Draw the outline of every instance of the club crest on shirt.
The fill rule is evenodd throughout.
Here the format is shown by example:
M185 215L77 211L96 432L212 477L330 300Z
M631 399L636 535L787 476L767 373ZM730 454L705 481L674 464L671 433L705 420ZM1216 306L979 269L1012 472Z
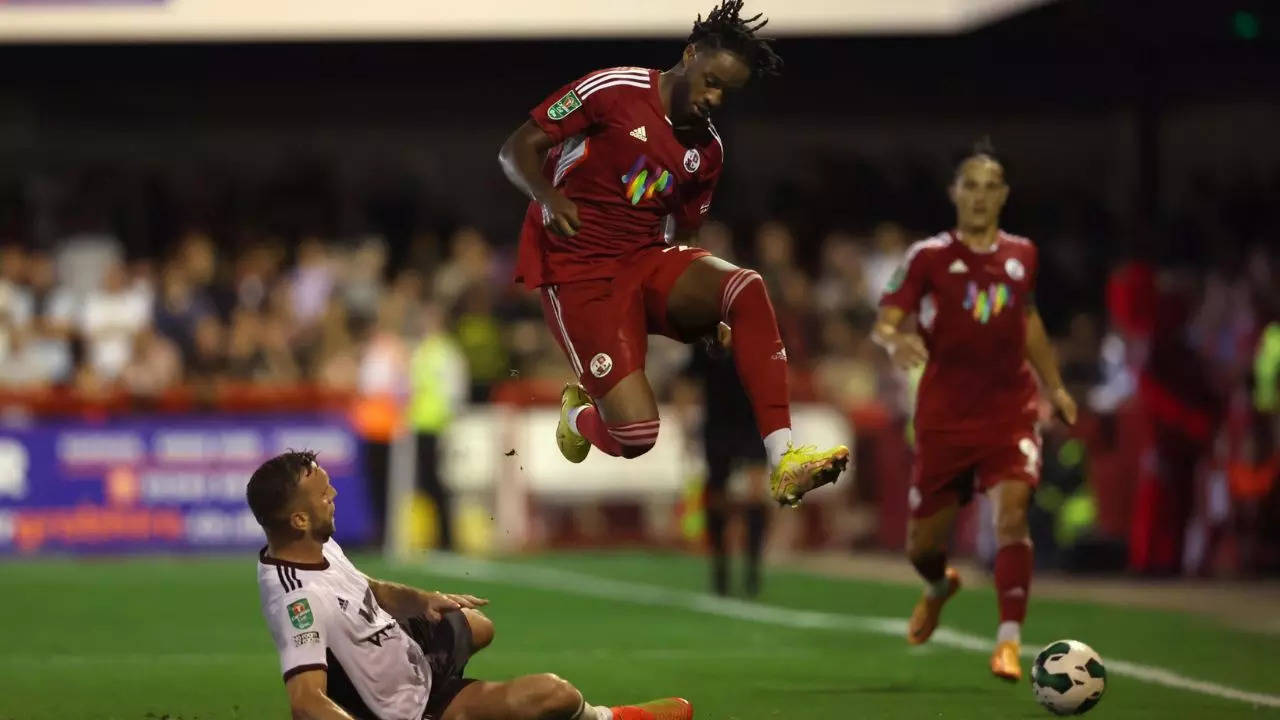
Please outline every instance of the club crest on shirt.
M1017 258L1010 258L1005 261L1004 267L1008 276L1015 281L1021 281L1025 276L1025 269L1022 263Z
M563 119L573 112L582 107L582 102L573 90L571 90L548 108L547 114L550 119L558 121Z
M314 620L312 611L306 598L301 598L288 604L287 609L291 624L296 628L301 630L309 628L313 625Z
M696 172L699 168L701 163L701 156L698 150L694 149L689 149L685 154L683 160L683 166L687 172L692 173Z

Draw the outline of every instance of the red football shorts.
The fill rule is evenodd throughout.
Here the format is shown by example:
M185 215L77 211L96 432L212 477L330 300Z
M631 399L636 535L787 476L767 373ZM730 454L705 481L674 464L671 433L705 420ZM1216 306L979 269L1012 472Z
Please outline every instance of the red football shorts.
M939 432L922 432L917 434L916 452L909 495L909 505L913 518L927 517L948 506L966 504L975 492L984 492L1001 482L1012 480L1024 482L1034 487L1038 484L1042 462L1040 435L1033 427L983 438Z
M541 296L544 317L551 333L564 351L578 380L592 397L601 398L621 380L631 373L644 368L648 334L652 333L676 337L666 320L667 297L674 284L691 262L711 254L703 249L685 246L656 246L637 251L618 266L626 268L615 277L543 286Z

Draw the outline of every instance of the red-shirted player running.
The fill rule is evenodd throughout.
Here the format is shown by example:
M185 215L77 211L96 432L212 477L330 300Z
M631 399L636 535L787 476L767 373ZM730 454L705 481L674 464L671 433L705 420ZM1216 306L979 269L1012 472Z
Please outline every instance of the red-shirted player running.
M958 216L957 229L914 244L883 296L874 335L899 366L910 369L926 362L915 414L917 452L910 491L909 558L927 585L909 620L908 642L924 643L936 628L943 604L960 588L959 576L947 564L946 548L957 508L979 489L993 501L998 550L994 566L1000 621L990 670L999 677L1017 681L1021 676L1019 657L1020 629L1026 610L1033 565L1026 515L1028 503L1040 475L1040 437L1036 426L1038 390L1027 361L1036 370L1057 411L1070 424L1076 420L1076 405L1062 384L1055 358L1033 298L1038 262L1036 249L1029 240L1005 233L998 228L999 214L1009 194L1001 165L989 151L979 151L961 163L950 191ZM916 314L921 335L899 329L907 314Z
M688 244L706 213L723 165L724 147L709 117L729 92L743 87L753 77L776 74L781 62L768 43L755 34L767 21L741 17L742 0L727 0L696 21L679 64L667 71L625 67L593 72L557 90L530 113L530 118L505 142L499 157L508 178L531 198L521 235L517 280L541 291L545 319L582 384L565 386L556 443L568 460L581 463L593 445L609 455L631 458L645 453L658 439L658 404L643 372L648 333L658 333L687 342L714 334L722 321L730 327L736 367L750 399L771 467L771 488L776 501L794 506L807 491L836 480L849 460L847 447L823 451L791 444L786 355L762 278L754 271L738 268Z

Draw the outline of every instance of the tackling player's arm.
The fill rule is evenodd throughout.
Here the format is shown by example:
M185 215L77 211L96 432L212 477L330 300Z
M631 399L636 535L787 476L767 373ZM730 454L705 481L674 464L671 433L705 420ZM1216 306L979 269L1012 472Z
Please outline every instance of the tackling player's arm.
M1054 351L1037 308L1033 303L1027 305L1026 316L1026 357L1038 375L1056 410L1067 424L1073 425L1077 418L1077 407L1074 400L1065 388L1060 373Z
M561 141L550 136L532 120L527 120L512 133L504 143L499 153L499 162L508 180L531 199L542 206L544 226L556 233L568 236L574 235L581 225L576 205L548 181L541 170L547 152Z
M288 693L293 720L354 720L353 716L349 714L327 696L327 671L322 669L312 669L295 674L286 681L286 688Z
M922 338L916 333L903 331L901 325L907 314L902 308L890 305L884 305L879 309L872 333L872 340L886 350L895 364L903 370L911 370L926 362L928 358L928 353Z
M452 594L422 590L397 583L369 578L370 588L379 605L397 620L405 621L410 618L424 616L431 621L438 621L444 612L466 608L474 609L489 604L486 599L464 594Z

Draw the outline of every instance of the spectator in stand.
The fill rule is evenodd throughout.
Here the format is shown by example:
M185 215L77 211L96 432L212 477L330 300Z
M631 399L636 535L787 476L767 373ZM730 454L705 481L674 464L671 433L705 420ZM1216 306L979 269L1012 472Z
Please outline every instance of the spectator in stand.
M865 281L864 287L866 302L873 306L878 305L880 296L893 274L903 263L908 243L906 233L900 224L889 222L882 222L876 226L872 238L873 248L865 263Z
M93 291L86 295L84 307L80 317L79 330L87 345L87 360L95 374L108 382L113 381L120 375L130 358L137 334L152 321L152 293L144 280L130 281L123 264L116 262L107 268L101 289Z
M135 396L147 398L157 397L178 384L182 378L182 356L176 344L151 327L145 327L137 334L132 355L122 372L120 378L123 389Z
M160 333L175 343L184 357L189 357L194 353L196 328L202 319L215 313L214 306L204 290L196 286L184 265L174 261L165 264L161 272L160 290L155 309L154 325Z
M491 248L482 233L473 227L463 227L454 233L450 241L451 254L448 260L438 268L433 283L435 298L444 307L450 307L459 301L468 290L478 285L491 285L495 279L495 259Z
M302 330L310 328L322 315L334 286L335 273L325 244L319 238L311 237L303 240L297 249L297 263L291 278L290 299L293 315Z

